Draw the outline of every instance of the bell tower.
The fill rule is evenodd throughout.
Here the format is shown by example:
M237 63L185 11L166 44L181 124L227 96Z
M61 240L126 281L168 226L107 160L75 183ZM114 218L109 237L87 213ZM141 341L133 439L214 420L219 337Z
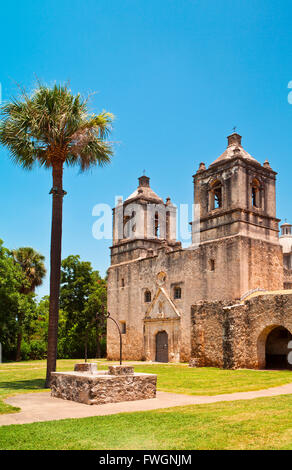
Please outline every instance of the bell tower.
M181 247L181 243L176 241L176 207L168 197L165 202L150 188L150 178L144 175L138 178L138 188L123 202L121 198L113 210L113 245L111 248L111 265L155 255L158 249L162 246L170 251Z
M276 218L276 172L272 170L267 160L261 165L257 160L244 150L241 144L241 135L234 133L228 136L228 144L226 150L206 169L205 165L201 163L198 171L194 176L194 198L195 204L200 204L201 217L200 226L200 236L201 242L209 241L235 235L242 235L278 244L279 219Z
M240 299L245 293L255 289L273 290L278 289L283 289L283 256L279 240L279 221L276 217L276 173L270 166L267 159L262 165L242 147L241 137L237 132L228 136L227 148L207 169L203 162L194 176L194 202L200 206L200 222L195 223L200 233L200 239L199 246L205 266L211 266L203 272L208 285L213 284L213 289L221 285L221 279L225 280L222 286L226 297L233 299Z

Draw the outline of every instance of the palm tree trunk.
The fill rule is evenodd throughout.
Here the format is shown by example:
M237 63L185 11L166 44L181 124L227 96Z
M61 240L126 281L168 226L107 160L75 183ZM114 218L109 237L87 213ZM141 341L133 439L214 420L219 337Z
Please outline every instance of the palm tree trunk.
M53 187L51 191L53 199L52 206L51 248L50 257L50 295L49 316L48 339L47 366L46 387L49 388L51 372L56 371L57 349L58 328L59 308L60 278L61 270L61 255L62 233L62 218L63 198L64 194L63 189L63 165L60 161L57 165L53 166Z

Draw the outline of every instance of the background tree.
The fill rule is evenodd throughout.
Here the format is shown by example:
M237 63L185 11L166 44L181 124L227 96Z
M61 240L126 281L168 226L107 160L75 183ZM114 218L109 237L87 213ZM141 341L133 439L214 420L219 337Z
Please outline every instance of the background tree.
M9 148L12 159L26 169L32 169L36 162L52 170L53 184L51 191L53 199L52 214L50 273L50 304L48 338L48 351L46 384L49 388L51 372L56 369L60 279L62 227L63 187L63 173L64 163L70 166L78 165L82 171L96 165L103 165L109 162L112 154L112 145L107 140L113 118L112 114L104 112L97 115L89 114L87 100L83 100L78 93L75 97L66 86L55 85L52 88L39 84L37 89L29 96L24 91L19 99L14 99L1 107L0 142Z
M12 252L3 246L3 243L0 239L0 341L3 347L3 355L8 358L15 353L15 346L18 327L17 319L22 315L26 317L28 322L33 317L36 305L32 296L28 296L22 293L22 287L28 288L29 284L20 266L15 263Z
M96 336L96 357L99 358L102 356L102 342L105 338L106 334L106 320L103 314L107 312L107 283L105 279L100 278L98 272L93 272L93 283L84 311L90 325L94 324L95 328Z
M24 333L21 351L22 358L33 360L31 359L45 359L47 356L48 323L49 321L49 296L45 296L40 299L37 305L34 317L33 317L29 323L25 323L24 328ZM59 327L62 331L62 311L60 311L59 316Z
M25 281L21 284L20 293L29 296L35 292L35 288L41 285L46 272L44 261L45 257L30 247L22 247L12 251L15 262L20 266L24 275ZM21 357L21 345L23 334L23 323L25 319L25 310L21 308L17 316L18 324L17 344L16 353L16 361L20 361Z
M70 256L62 262L61 308L59 312L59 327L58 358L79 358L84 357L86 349L89 357L104 357L105 351L106 321L102 314L106 312L107 292L107 285L106 280L101 278L98 271L94 271L90 263L81 261L79 256ZM3 355L5 359L14 359L17 347L17 339L19 331L19 317L23 317L22 326L21 358L25 360L46 359L49 317L49 296L45 296L36 303L35 294L30 292L31 283L27 278L20 264L15 262L15 254L4 247L0 241L0 341L3 346Z
M101 315L106 309L106 282L100 276L98 272L93 270L90 262L85 261L81 261L78 255L71 255L62 261L61 278L60 306L63 313L64 329L61 334L62 338L66 338L66 342L63 346L63 352L66 356L70 350L73 355L83 353L79 346L84 345L84 355L86 360L89 352L95 356L97 352L101 356L101 342L105 332L105 320ZM94 343L94 353L91 349Z

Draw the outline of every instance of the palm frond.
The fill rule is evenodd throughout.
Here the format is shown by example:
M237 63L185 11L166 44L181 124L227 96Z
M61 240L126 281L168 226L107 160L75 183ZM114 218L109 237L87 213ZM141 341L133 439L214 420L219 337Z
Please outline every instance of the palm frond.
M26 284L23 289L27 292L33 292L37 286L40 286L46 273L44 262L45 259L44 256L30 247L22 247L11 251L14 259L16 263L20 265L25 277Z
M112 144L106 140L112 129L112 124L114 117L111 113L104 111L97 115L89 113L87 100L83 99L80 94L74 96L68 87L56 84L52 87L48 87L38 82L37 88L29 95L24 91L19 98L12 98L8 103L4 103L0 108L0 143L9 149L12 160L26 169L31 169L37 163L46 167L51 167L58 159L69 165L80 165L82 170L96 164L100 165L110 161L110 158L113 154Z
M81 151L75 154L71 152L68 156L67 164L71 166L79 165L82 172L88 169L93 166L98 166L102 167L110 163L113 152L111 143L95 139L91 141L86 145L85 145Z

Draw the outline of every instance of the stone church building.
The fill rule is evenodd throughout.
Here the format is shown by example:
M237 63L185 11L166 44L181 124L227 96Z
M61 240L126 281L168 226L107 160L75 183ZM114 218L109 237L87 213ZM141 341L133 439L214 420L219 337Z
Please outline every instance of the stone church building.
M200 218L193 221L193 241L190 247L184 249L176 239L176 208L168 197L166 203L151 189L148 176L140 176L138 188L124 201L120 200L113 210L113 243L111 249L111 265L108 271L108 311L121 327L124 359L166 362L188 361L192 366L215 366L229 368L246 367L250 368L283 367L288 365L288 343L292 336L292 226L286 223L281 226L282 233L279 238L279 220L276 216L276 174L267 160L262 164L243 149L240 134L234 133L229 136L226 150L207 169L203 162L193 177L194 191L194 205L200 209ZM108 320L107 335L107 359L119 359L119 338L115 323Z

